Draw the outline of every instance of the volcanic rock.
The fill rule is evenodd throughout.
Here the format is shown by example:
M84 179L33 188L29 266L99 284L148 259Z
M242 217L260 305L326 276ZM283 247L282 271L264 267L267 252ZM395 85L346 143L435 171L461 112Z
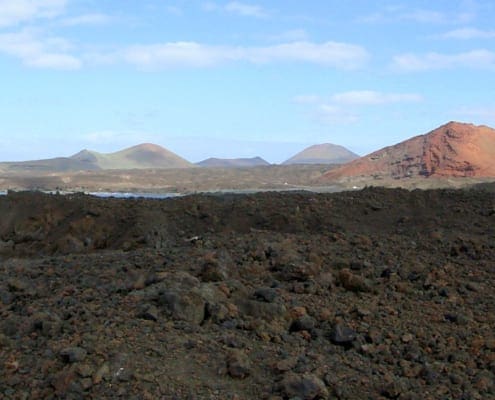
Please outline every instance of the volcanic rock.
M354 274L348 269L344 269L339 272L338 277L339 282L345 289L356 292L367 292L371 291L371 286L369 282L364 278L358 275Z
M239 350L232 350L229 355L227 360L228 372L231 377L235 378L243 379L250 375L250 363L249 359L246 354Z
M153 305L148 305L143 308L143 311L138 314L138 318L139 317L146 320L157 321L159 317L159 311L157 307Z
M199 295L192 291L188 292L180 290L168 290L159 298L159 304L163 306L168 314L174 319L199 324L204 320L205 314L205 302Z
M284 396L289 399L297 398L305 400L327 399L329 394L324 382L316 376L309 374L300 375L288 374L286 375L281 384L281 390Z
M309 332L311 331L315 328L316 324L316 323L315 319L308 315L305 315L301 317L292 322L292 323L289 329L291 333L292 332L307 331Z
M1 241L0 239L0 254L8 254L12 252L14 248L14 243L12 240L6 241Z
M0 197L0 241L22 238L9 253L0 255L0 392L5 400L73 398L116 399L284 399L423 399L494 398L495 348L495 278L493 267L495 260L495 216L486 212L494 207L494 193L481 188L474 190L413 190L368 188L358 191L329 194L307 193L263 193L244 195L197 195L165 200L98 199L82 195L46 195L38 193L11 193ZM94 240L78 253L53 246L68 234L83 242L90 236ZM222 266L220 280L205 279L203 266L208 262ZM442 232L441 240L431 238L432 231ZM195 244L187 239L199 236Z
M342 324L338 323L333 328L330 335L330 338L333 343L339 345L348 345L356 339L356 332L350 328Z
M275 300L278 296L276 289L263 287L264 288L258 288L254 293L254 298L258 300L263 301L270 303L275 301Z
M84 348L78 347L69 347L71 348L66 348L62 350L61 349L60 355L63 361L67 363L73 363L82 361L86 358L87 352Z

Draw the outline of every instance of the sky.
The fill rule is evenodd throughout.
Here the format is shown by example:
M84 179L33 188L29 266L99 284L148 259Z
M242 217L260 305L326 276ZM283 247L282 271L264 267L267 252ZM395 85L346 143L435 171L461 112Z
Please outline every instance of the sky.
M129 0L0 0L0 161L27 160L71 155L85 148L101 152L111 152L144 142L159 144L195 163L208 157L262 157L272 163L280 163L308 145L334 142L362 155L431 130L451 120L495 126L495 3L490 0L307 0L247 1Z

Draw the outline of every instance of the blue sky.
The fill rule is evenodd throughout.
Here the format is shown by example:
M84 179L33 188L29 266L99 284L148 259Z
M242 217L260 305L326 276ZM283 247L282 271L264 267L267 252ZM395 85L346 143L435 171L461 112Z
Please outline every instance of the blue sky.
M240 157L261 156L271 162L281 162L308 145L328 142L343 145L362 155L428 131L452 119L495 126L495 2L484 0L389 1L385 0L258 1L72 0L0 0L0 161L67 156L86 148L108 153L143 142L159 143L193 162L209 157Z

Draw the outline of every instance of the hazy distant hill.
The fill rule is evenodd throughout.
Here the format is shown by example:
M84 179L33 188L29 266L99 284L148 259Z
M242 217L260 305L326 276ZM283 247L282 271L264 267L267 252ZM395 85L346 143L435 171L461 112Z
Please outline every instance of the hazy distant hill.
M326 173L320 181L329 181L346 177L366 177L375 176L396 178L417 177L495 177L495 130L486 126L476 126L472 124L454 122L450 122L426 134L417 136L392 146L386 147Z
M311 146L298 153L284 162L283 165L298 164L343 164L358 158L359 156L342 146L327 143L325 144L320 144Z
M256 157L252 158L241 158L231 159L209 158L195 164L202 167L217 167L230 168L245 167L266 166L270 165L268 162L260 157Z
M0 163L0 171L9 172L64 172L92 170L125 169L146 169L153 168L157 169L174 168L186 168L193 167L194 165L170 151L160 146L152 144L141 144L116 152L106 154L88 150L84 150L70 157L61 157L50 159L19 162L10 162Z
M79 160L65 157L57 157L59 158L48 159L17 162L6 162L0 163L0 171L5 173L30 172L34 173L53 172L70 172L88 170L96 170L100 169L97 165Z
M135 146L116 152L106 154L88 150L84 150L70 157L71 160L76 160L88 164L96 165L100 169L139 169L156 168L160 169L165 168L186 168L194 166L190 162L182 158L176 154L158 145L146 143Z

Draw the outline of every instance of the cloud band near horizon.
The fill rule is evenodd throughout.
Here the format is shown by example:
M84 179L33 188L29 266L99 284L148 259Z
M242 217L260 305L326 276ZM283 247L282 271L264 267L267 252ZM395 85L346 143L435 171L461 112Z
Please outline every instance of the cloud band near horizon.
M300 41L262 47L232 46L212 46L194 42L175 42L159 44L131 46L119 55L124 61L139 68L150 69L155 69L181 67L189 67L193 68L210 67L235 62L244 62L254 64L268 64L273 63L296 62L314 64L341 69L356 69L364 66L370 57L366 49L358 45L352 44L335 42L315 43L304 41Z

